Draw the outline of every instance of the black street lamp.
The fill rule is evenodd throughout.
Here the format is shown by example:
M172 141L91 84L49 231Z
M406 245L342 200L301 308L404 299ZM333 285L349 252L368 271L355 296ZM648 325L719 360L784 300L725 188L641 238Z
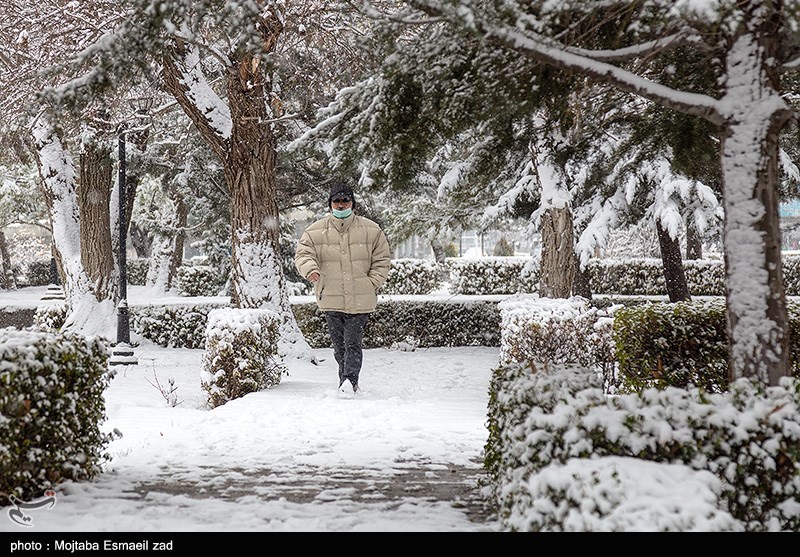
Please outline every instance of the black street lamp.
M118 257L119 277L119 300L117 306L117 339L109 361L109 365L137 365L138 361L130 344L130 328L127 295L127 215L126 200L127 196L126 177L126 128L123 124L118 137L118 157L119 163L118 178L119 208L118 219L119 249ZM138 118L147 118L147 112L152 105L153 100L149 98L136 98L130 100L131 105L135 110Z

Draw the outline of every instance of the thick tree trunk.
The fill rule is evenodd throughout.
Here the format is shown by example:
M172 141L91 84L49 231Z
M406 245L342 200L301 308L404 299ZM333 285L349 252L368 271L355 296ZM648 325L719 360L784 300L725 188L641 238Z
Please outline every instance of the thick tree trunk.
M544 212L541 225L542 243L539 292L541 296L551 298L569 298L572 294L575 271L574 236L572 212L568 207L559 208L552 207Z
M788 317L782 272L778 210L778 146L779 132L791 116L791 112L776 90L776 85L770 78L775 70L769 65L775 63L778 33L771 28L773 20L753 17L754 27L758 27L757 34L740 36L728 53L727 89L723 104L729 109L722 137L722 157L724 204L724 244L726 268L726 296L729 344L729 375L731 380L746 377L756 378L767 384L776 385L782 377L790 374Z
M656 227L660 246L660 250L666 287L670 302L686 301L690 300L690 295L681 258L680 246L678 238L672 238L667 230L662 227L661 223L657 220Z
M114 273L114 252L112 248L110 208L112 177L112 167L110 150L91 141L80 156L80 180L78 190L78 200L80 219L80 250L83 267L93 286L94 293L98 300L114 299L116 289Z
M12 268L10 256L6 239L4 232L0 228L0 289L12 290L17 288L16 282Z
M68 311L64 328L88 335L102 336L108 339L113 337L114 331L109 329L109 324L113 322L114 304L110 299L99 303L82 263L77 189L73 160L68 150L64 146L57 131L42 117L34 123L33 132L37 154L37 162L42 180L44 195L52 223L54 255L63 274L63 285Z
M686 225L686 260L699 260L703 258L702 249L702 243L699 232L693 222L688 221Z
M277 142L270 120L279 115L269 114L267 101L272 90L269 71L262 66L260 56L247 53L245 49L231 51L227 79L227 100L230 111L230 136L226 135L219 124L214 125L197 103L197 97L188 95L186 72L190 71L179 44L176 48L177 56L166 56L164 67L165 86L193 121L204 139L221 160L231 197L232 258L232 302L236 307L272 309L282 317L280 346L281 354L313 359L313 355L298 326L290 305L286 281L282 268L279 241L280 233L276 183L276 153ZM264 52L272 52L283 29L282 16L265 9L258 21ZM191 71L198 73L194 66Z

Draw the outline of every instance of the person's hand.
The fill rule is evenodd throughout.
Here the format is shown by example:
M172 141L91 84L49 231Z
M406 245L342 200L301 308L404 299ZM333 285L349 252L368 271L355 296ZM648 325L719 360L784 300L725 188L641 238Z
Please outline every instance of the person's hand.
M320 274L317 272L313 272L308 276L308 280L313 283L317 282L320 278Z

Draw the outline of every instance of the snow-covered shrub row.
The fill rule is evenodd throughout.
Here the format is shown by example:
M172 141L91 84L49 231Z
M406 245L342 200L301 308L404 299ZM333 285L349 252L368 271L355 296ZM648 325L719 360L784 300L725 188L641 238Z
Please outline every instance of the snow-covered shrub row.
M613 313L622 306L616 305L601 309L590 305L587 299L580 297L561 299L542 298L534 294L513 297L500 302L501 326L500 364L516 362L523 363L532 362L537 366L549 366L554 364L575 363L600 370L608 383L612 380L615 368L615 350L613 336Z
M107 373L108 347L99 337L90 339L76 335L25 331L6 328L0 330L0 439L0 492L25 500L42 495L43 491L65 480L81 480L95 476L108 456L104 451L111 437L101 432L100 425L106 418L103 393L109 382Z
M427 259L400 258L392 260L387 278L381 289L381 294L416 295L430 294L440 285L440 274L438 266L435 261Z
M719 478L705 470L699 471L682 464L658 463L631 457L606 456L592 459L574 458L564 463L554 463L529 477L525 486L532 500L531 506L509 516L505 522L515 531L623 532L634 531L667 532L684 532L741 531L744 527L725 509L725 503L719 500L723 484Z
M626 391L634 391L649 387L687 387L690 383L712 392L722 392L728 387L727 368L727 353L726 312L724 299L715 299L673 303L653 303L623 308L616 312L614 322L614 334L617 350L619 388Z
M146 285L146 280L150 259L148 258L135 258L126 260L126 275L128 284L141 286Z
M220 274L218 269L210 265L183 265L178 268L177 275L177 286L182 295L191 297L198 296L215 296L219 295L225 284L227 277Z
M728 386L728 354L725 303L723 299L715 299L673 303L651 303L627 307L615 312L613 325L618 365L618 380L620 388L627 391L640 390L647 387L685 387L691 384L713 392L725 391ZM790 334L790 358L794 375L800 377L800 304L792 300L788 304Z
M277 386L286 370L277 357L280 316L271 310L259 309L217 308L208 313L205 335L205 350L201 365L201 386L207 394L207 403L213 408L250 393Z
M131 306L129 311L131 330L161 346L168 347L193 348L203 348L205 344L205 335L208 314L211 310L229 305L226 301L218 304L208 303L189 305L169 305Z
M495 368L490 385L485 466L491 478L489 487L503 525L510 530L569 529L574 513L589 513L599 521L624 510L624 495L584 486L583 495L594 499L560 498L542 484L561 489L550 479L535 477L549 466L564 465L574 459L590 459L609 456L628 457L668 464L682 463L694 470L712 472L722 483L719 493L724 512L733 516L739 524L730 524L721 513L715 525L733 529L798 531L800 527L800 379L784 378L778 387L764 387L760 382L741 379L731 384L727 393L711 393L699 388L647 389L641 392L609 396L604 393L600 373L583 367L562 365L534 372L524 364L515 363ZM543 489L556 505L549 507L541 498ZM570 476L572 482L582 481L583 475ZM619 488L610 483L607 491L614 492Z
M450 275L450 292L454 294L476 295L499 294L513 294L521 292L534 292L538 290L538 273L530 271L530 258L524 257L485 257L478 259L446 258L445 266Z
M55 332L59 331L65 322L67 314L67 306L63 303L46 303L38 305L35 311L33 327L37 330L43 332Z
M496 302L482 300L458 301L454 300L404 301L379 301L375 311L371 315L364 332L364 348L388 347L396 343L407 343L419 347L475 346L498 346L500 341L500 317ZM324 316L315 303L293 304L293 309L304 336L312 347L325 348L331 345Z

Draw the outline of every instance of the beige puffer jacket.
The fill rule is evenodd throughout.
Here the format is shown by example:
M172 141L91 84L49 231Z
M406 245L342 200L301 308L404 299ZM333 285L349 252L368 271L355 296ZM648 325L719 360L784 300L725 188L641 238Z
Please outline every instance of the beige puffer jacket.
M389 271L391 258L389 245L385 235L376 223L364 217L353 215L345 219L339 219L329 215L308 227L301 236L295 255L295 265L300 275L307 279L312 272L320 273L320 280L315 283L314 288L318 306L323 311L339 311L347 313L368 313L375 310L377 303L376 291L385 281Z

